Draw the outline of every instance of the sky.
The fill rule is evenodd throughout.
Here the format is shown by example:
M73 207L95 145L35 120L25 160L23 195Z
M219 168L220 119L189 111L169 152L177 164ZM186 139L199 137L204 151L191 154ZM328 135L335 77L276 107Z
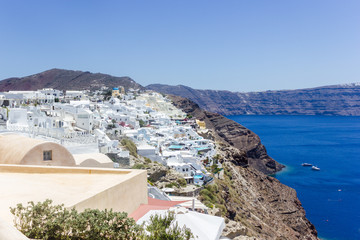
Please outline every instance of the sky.
M117 76L128 76L144 86L155 83L174 85L180 84L200 89L228 90L241 92L271 90L306 88L327 85L360 82L360 0L293 0L150 0L75 0L0 0L0 79L25 76L41 72L53 68L99 72Z

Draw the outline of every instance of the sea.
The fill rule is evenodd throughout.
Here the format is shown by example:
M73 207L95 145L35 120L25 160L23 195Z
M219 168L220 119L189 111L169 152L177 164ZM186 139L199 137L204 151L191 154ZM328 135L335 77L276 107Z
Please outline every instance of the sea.
M243 125L259 135L270 156L287 167L274 176L283 183L295 189L298 197L302 203L307 217L315 226L321 239L332 240L360 240L360 117L330 116L255 116L243 115L239 116L226 116ZM320 168L320 171L311 170L311 167L303 167L301 163L310 163Z

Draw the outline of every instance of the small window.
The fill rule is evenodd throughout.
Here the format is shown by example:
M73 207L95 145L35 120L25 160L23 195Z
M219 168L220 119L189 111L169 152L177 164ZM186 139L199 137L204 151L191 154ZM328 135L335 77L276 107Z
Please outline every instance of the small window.
M46 161L51 161L52 159L52 151L51 150L49 151L43 151L43 160Z

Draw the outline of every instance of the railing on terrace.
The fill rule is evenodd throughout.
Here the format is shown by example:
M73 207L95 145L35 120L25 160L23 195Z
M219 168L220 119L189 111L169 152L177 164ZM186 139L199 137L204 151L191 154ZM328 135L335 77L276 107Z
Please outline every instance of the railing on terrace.
M29 134L29 136L35 138L35 136L42 136L51 138L56 139L62 144L71 143L88 144L92 143L96 143L97 141L96 137L88 133L80 132L72 132L66 133L63 131L59 129L49 129L37 127L32 127L11 125L9 126L0 126L0 131L9 131L20 132Z

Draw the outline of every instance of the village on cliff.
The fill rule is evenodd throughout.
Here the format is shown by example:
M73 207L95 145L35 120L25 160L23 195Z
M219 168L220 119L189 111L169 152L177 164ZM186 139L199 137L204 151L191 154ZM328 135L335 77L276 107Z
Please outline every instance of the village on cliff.
M30 201L42 201L49 199L68 208L75 208L80 211L88 208L97 209L109 209L125 212L139 223L145 223L153 215L173 211L179 225L188 227L198 239L227 239L221 235L225 226L225 220L211 210L209 204L198 200L199 192L213 182L213 178L222 174L222 166L218 161L218 155L215 142L203 137L207 132L205 122L200 121L173 106L169 98L157 92L129 89L120 86L112 88L103 87L95 91L61 91L53 89L45 89L34 91L12 91L0 93L0 178L3 190L0 194L0 233L1 239L28 239L13 226L13 216L8 209L19 203L25 204Z

